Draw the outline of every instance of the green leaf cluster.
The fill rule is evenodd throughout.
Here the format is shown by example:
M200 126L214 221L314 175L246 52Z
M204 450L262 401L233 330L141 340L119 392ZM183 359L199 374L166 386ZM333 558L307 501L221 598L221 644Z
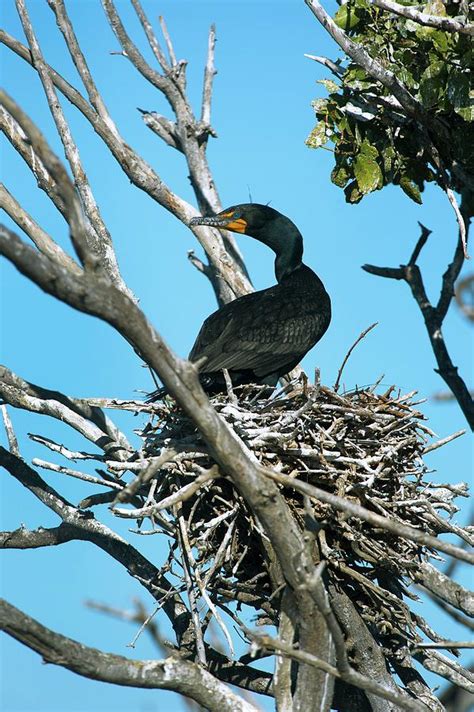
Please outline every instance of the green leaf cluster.
M307 145L315 149L333 143L335 162L331 175L332 183L344 189L347 202L357 203L367 194L390 184L398 185L414 202L421 203L425 182L440 180L432 164L428 144L434 144L450 176L453 187L461 192L464 188L462 175L472 178L474 171L474 92L470 85L470 73L473 63L473 38L464 34L441 31L383 11L366 0L350 0L339 8L334 17L335 23L385 68L392 72L422 105L430 120L429 128L411 117L394 101L387 89L351 60L340 66L343 72L337 84L332 80L322 80L329 96L313 102L317 123L307 140ZM432 0L415 6L429 14L455 17L459 12L459 3ZM404 0L404 5L416 4L409 0Z

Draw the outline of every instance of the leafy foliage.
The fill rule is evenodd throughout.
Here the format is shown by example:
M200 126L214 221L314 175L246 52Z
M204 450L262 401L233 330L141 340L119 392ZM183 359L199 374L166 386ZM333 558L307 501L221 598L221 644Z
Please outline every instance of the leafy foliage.
M391 183L398 185L415 202L422 203L421 194L427 181L440 181L432 162L429 146L434 144L455 189L461 193L472 178L474 163L474 92L470 88L469 75L473 55L472 38L464 34L438 30L386 12L365 0L350 0L339 8L334 17L335 23L385 68L391 71L423 106L430 120L429 129L406 114L387 89L351 60L341 66L340 84L328 79L321 81L329 93L327 98L314 100L313 104L318 122L306 141L310 148L324 147L330 140L334 145L335 166L331 174L331 182L344 189L347 202L357 203L367 194ZM423 11L432 15L455 16L459 14L460 4L433 0L424 4ZM405 5L415 4L409 0Z

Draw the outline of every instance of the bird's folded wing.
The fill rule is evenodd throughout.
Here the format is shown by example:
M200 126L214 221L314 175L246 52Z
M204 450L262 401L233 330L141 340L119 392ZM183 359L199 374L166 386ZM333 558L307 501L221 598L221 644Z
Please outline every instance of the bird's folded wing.
M311 305L302 302L296 311L294 301L288 312L280 300L275 300L271 289L266 291L264 301L260 291L259 296L258 310L254 309L253 295L249 295L245 300L240 300L239 309L232 308L219 310L209 317L203 326L190 355L191 361L206 357L206 361L202 367L202 372L213 372L226 368L232 370L254 370L256 375L263 375L271 371L279 370L307 351L314 342L314 333L321 328L319 322L321 318Z

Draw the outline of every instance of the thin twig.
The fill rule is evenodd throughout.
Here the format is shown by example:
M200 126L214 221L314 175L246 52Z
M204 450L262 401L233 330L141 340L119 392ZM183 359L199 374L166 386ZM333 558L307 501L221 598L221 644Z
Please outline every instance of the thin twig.
M421 233L411 256L408 262L408 265L412 266L416 263L419 256L429 237L432 233L432 231L418 221L418 224L421 230Z
M467 641L463 642L446 640L442 642L418 643L413 646L414 650L419 649L451 649L449 648L458 649L474 649L474 641Z
M434 443L424 448L423 454L426 454L441 447L455 439L465 434L467 430L460 430L446 437L441 439Z
M83 481L107 487L116 490L122 490L124 485L100 478L60 465L43 460L39 458L35 458L31 461L33 465L59 473L64 474Z
M41 435L30 433L28 433L28 437L33 441L43 445L52 451L63 455L64 457L73 461L82 460L95 460L101 462L105 461L105 456L99 453L95 454L86 452L72 451L61 443L57 443L51 439Z
M142 26L152 50L160 66L165 73L170 71L170 67L163 52L151 25L141 5L140 0L132 0L132 4Z
M166 498L157 503L138 509L123 509L113 506L111 509L116 516L127 518L140 518L152 515L157 512L171 507L181 502L185 501L195 494L202 486L211 480L219 476L218 469L214 467L209 470L204 471L192 482Z
M455 213L459 228L459 233L465 259L471 259L467 251L467 229L465 221L453 191L450 187L446 187L445 191L449 201Z
M172 42L170 36L168 32L166 23L163 16L159 16L159 21L160 25L167 48L170 60L171 67L177 67L177 62Z
M191 566L192 555L187 538L184 520L182 516L178 516L178 533L181 545L181 559L183 568L184 576L194 629L198 658L202 665L206 666L206 654L197 604L195 589L192 579Z
M215 39L216 33L214 24L212 24L209 31L207 60L204 73L203 92L202 98L201 121L204 126L209 127L211 124L211 109L212 89L213 81L216 71L214 64L214 57Z
M356 340L349 349L339 369L336 381L333 387L336 392L338 391L341 377L344 368L352 352L355 348L371 330L375 328L379 324L376 322L367 327L364 331L363 330Z
M308 54L304 54L305 57L321 64L330 70L335 76L340 77L345 73L343 68L342 68L335 62L326 57Z
M4 404L0 406L1 409L3 421L9 445L10 452L15 455L19 457L20 455L19 447L18 442L7 408L8 407Z

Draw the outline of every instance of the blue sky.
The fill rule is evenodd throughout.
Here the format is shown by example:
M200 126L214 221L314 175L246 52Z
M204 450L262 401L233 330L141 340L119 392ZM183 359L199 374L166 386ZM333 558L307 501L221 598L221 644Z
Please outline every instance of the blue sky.
M188 59L188 92L198 112L209 23L217 23L216 67L212 120L219 137L209 143L209 160L224 205L252 201L270 204L293 219L305 238L305 261L319 273L333 299L333 323L322 341L303 361L309 375L319 365L323 382L332 385L347 349L363 329L376 320L380 325L358 346L344 372L345 387L372 383L383 373L383 382L407 392L415 389L428 401L421 407L441 438L466 425L456 404L433 402L432 394L445 388L434 370L435 363L419 313L406 285L369 276L359 268L364 263L395 266L407 260L418 235L418 219L434 231L420 259L429 295L434 298L439 289L440 276L453 251L456 238L456 221L444 194L432 187L425 192L423 206L414 205L401 191L391 187L368 197L358 207L345 204L343 192L330 183L331 153L306 149L304 140L314 124L311 100L323 93L316 80L328 76L322 68L303 57L304 53L324 54L335 59L339 52L302 2L209 2L179 0L143 3L156 27L158 13L165 15L178 57ZM98 203L112 235L122 271L150 319L177 353L185 357L204 318L216 307L209 284L186 261L189 248L201 252L190 231L130 183L85 121L71 106L62 102ZM67 308L28 282L4 261L1 266L1 361L27 380L77 396L132 397L137 389L150 390L150 379L130 347L105 324ZM134 652L126 647L135 630L84 608L83 601L91 598L127 608L134 596L151 606L148 594L94 547L75 543L36 552L4 552L1 572L4 597L44 623L88 645L142 658L156 655L143 635ZM97 0L78 0L67 3L82 47L109 110L127 141L145 157L174 191L194 203L183 158L156 138L144 125L136 107L168 113L167 103L122 57L109 54L119 48ZM80 712L110 709L147 712L184 709L174 694L98 685L51 666L42 666L39 657L3 635L2 705L5 712L70 710ZM66 226L7 142L3 140L1 171L5 184L30 213L66 249L70 250ZM2 81L7 90L37 122L59 155L63 154L39 82L33 70L2 48ZM57 525L57 519L2 473L2 529ZM27 3L46 59L76 86L80 85L46 2L31 0ZM27 439L27 432L40 433L79 449L85 443L60 424L15 411L12 417L26 459L52 456ZM473 469L469 435L428 456L435 482L468 480ZM472 382L472 343L468 326L454 306L443 328L447 344L462 375ZM256 288L274 284L272 255L261 245L243 236L239 241ZM124 524L106 517L106 521L156 561L163 553L155 537L136 538ZM61 480L61 474L41 474L75 503L91 492L85 483ZM126 26L151 62L130 2L116 2ZM1 3L2 27L24 41L13 0ZM451 637L464 635L433 610L433 623ZM121 415L118 421L131 432L138 421ZM468 516L466 507L457 520L463 524Z

